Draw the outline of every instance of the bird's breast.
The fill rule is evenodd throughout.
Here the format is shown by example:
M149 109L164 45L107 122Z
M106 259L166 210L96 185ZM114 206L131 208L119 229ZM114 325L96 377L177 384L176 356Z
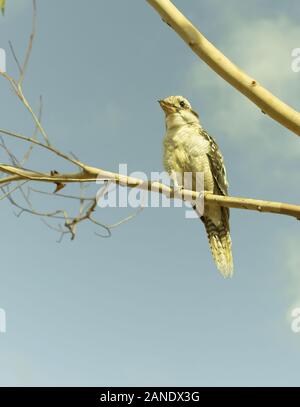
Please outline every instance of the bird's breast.
M210 147L208 140L202 136L199 128L193 128L190 126L183 126L182 128L167 130L164 141L164 166L169 175L173 172L182 174L181 177L185 176L184 173L192 173L195 177L197 173L204 173L204 189L207 191L214 191L214 182L207 153L208 154ZM196 189L194 184L187 187L187 189Z
M207 153L209 149L209 142L201 136L198 128L186 125L178 128L167 130L164 141L164 161L166 170L170 172L170 166L172 171L192 171L191 164L195 159L200 161Z

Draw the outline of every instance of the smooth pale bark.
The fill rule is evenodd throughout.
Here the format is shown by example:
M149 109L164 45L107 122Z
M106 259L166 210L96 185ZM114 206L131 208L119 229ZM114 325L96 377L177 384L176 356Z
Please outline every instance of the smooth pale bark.
M170 198L184 199L188 201L197 200L199 193L197 192L188 190L174 191L174 189L164 184L157 182L145 181L138 178L131 177L88 166L80 162L82 170L76 173L51 175L44 173L36 172L16 167L10 165L0 164L0 171L10 175L8 177L0 179L0 186L13 181L30 181L60 184L103 181L109 181L120 185L163 194ZM284 203L259 200L249 198L237 197L223 196L204 193L204 204L215 204L226 207L258 211L291 216L300 219L300 206Z

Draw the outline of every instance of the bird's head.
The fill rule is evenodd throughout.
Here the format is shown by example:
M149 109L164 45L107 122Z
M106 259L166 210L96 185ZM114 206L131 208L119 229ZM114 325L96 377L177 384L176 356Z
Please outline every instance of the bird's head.
M166 98L158 101L165 114L166 118L167 127L173 127L182 125L186 124L190 124L199 123L199 117L197 113L193 110L190 103L187 99L182 96L170 96Z

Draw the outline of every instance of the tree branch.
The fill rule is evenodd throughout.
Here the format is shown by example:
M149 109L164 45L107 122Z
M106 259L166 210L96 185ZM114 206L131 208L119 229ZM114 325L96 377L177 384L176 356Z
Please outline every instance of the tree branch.
M203 36L183 14L175 7L170 0L146 0L159 14L162 18L190 47L197 55L219 75L259 107L263 112L288 129L300 136L300 113L296 111L276 97L270 92L261 86L256 80L249 76L234 64Z
M72 183L93 182L106 181L113 182L119 185L163 194L169 198L183 199L187 201L195 201L199 196L199 192L188 190L177 191L169 186L156 181L145 181L141 179L107 171L99 168L91 167L84 165L85 170L79 173L67 174L60 174L50 175L46 173L42 173L18 168L11 165L0 164L0 171L16 176L18 181L30 181L50 183L64 183L62 184ZM204 204L216 204L224 207L250 210L254 210L260 212L265 212L290 216L300 219L300 206L284 203L260 200L248 198L223 196L204 192Z

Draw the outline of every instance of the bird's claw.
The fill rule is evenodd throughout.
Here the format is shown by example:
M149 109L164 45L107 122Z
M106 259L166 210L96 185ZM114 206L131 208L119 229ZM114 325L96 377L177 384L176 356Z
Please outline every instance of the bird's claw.
M181 196L183 194L184 188L183 186L175 185L173 187L174 196L180 195Z

